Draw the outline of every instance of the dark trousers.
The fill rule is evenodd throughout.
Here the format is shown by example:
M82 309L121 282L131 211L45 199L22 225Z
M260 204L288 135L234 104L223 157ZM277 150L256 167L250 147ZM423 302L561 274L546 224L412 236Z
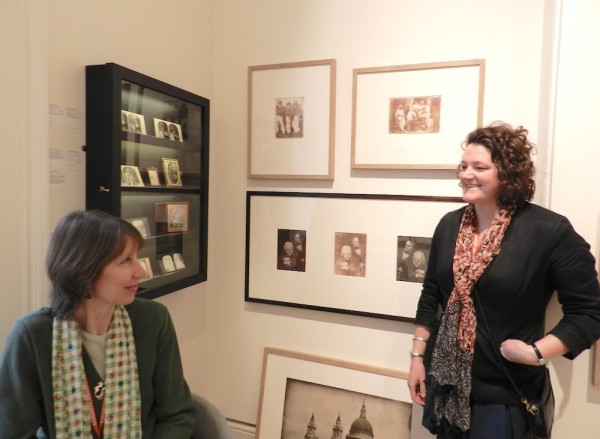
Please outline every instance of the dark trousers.
M530 436L523 408L519 406L509 406L501 404L473 404L471 414L471 427L467 437L470 439L530 439ZM437 439L453 439L455 438L442 434L438 434Z

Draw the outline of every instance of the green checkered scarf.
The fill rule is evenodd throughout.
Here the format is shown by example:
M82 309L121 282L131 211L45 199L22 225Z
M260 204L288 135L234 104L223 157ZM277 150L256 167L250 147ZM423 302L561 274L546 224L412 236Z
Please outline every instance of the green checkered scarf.
M135 344L129 316L124 307L117 305L107 336L107 342L105 354L105 386L103 439L124 439L141 438L141 405ZM82 357L82 338L78 324L72 318L66 319L53 318L53 351L52 376L56 433L56 439L66 439L75 438L88 439L92 438L90 404Z

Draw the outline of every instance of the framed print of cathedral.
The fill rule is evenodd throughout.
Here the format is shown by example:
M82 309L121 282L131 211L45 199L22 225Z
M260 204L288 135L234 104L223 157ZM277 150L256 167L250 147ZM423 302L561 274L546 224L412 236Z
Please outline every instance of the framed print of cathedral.
M367 439L384 438L411 439L412 421L412 404L406 383L407 373L389 369L355 363L314 355L266 347L264 354L261 391L256 435L257 439L278 438L284 439L301 438Z

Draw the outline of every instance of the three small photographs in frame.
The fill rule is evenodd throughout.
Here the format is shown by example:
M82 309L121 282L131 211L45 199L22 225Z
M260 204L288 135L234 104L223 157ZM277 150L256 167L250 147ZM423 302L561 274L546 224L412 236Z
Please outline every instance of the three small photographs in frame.
M169 187L177 187L182 186L181 172L180 169L179 164L177 159L166 158L162 158L162 162L166 185Z
M126 187L144 187L144 184L141 175L137 166L125 165L121 165L121 186Z
M125 110L121 110L121 130L124 131L136 134L141 134L145 135L147 133L146 129L145 120L143 115L131 112Z
M182 132L181 125L177 123L172 122L157 118L154 118L154 122L155 136L159 138L172 140L176 141L183 142Z

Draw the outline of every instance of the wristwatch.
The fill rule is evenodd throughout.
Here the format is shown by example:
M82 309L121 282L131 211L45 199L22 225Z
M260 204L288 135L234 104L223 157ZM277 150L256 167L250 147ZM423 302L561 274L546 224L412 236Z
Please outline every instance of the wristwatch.
M538 363L538 365L542 366L546 365L546 361L540 351L535 344L534 342L532 345L531 345L536 355Z

